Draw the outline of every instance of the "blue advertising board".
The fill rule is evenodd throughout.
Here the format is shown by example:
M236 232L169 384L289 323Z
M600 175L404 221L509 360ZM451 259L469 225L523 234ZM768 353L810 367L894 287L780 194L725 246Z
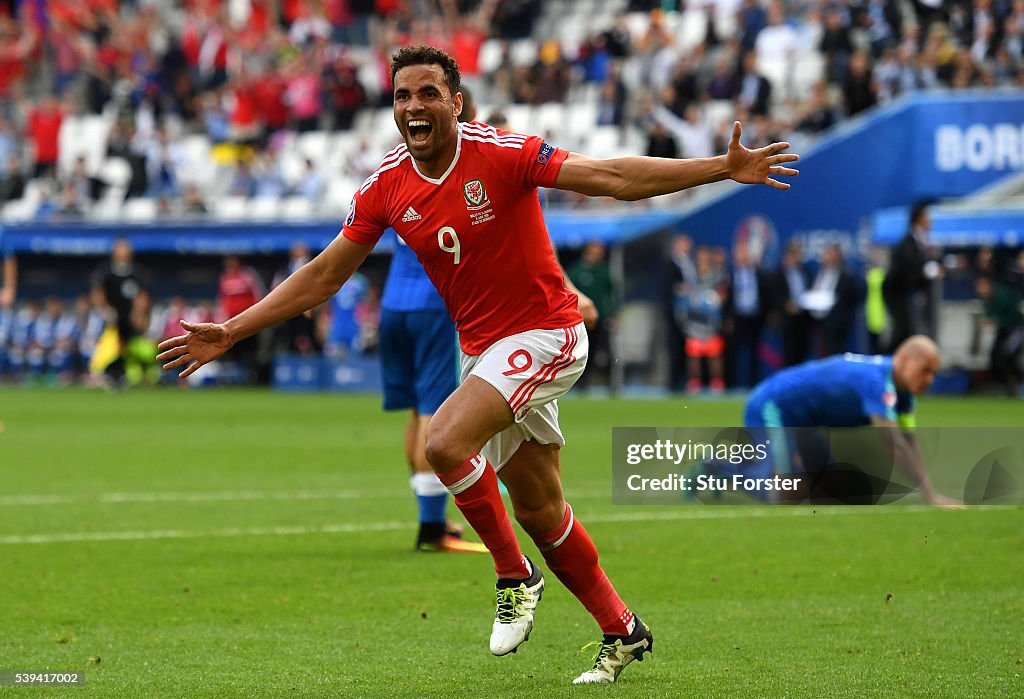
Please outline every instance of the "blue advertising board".
M329 220L294 223L219 223L197 220L186 222L153 223L148 225L111 223L95 224L83 222L37 222L7 225L2 228L5 246L18 253L69 255L106 255L117 238L128 238L138 253L170 253L217 256L231 253L244 255L285 253L297 241L305 242L313 250L322 250L335 238L340 228L339 220ZM634 212L597 212L547 211L545 217L552 239L558 245L573 248L595 239L607 243L625 242L672 225L679 217L678 212L653 210ZM374 250L378 252L390 252L395 240L393 231L389 230Z
M961 247L986 245L1015 247L1024 243L1024 209L1010 209L996 208L984 210L952 211L940 208L932 209L931 216L932 223L929 233L930 242L943 247ZM896 244L909 229L909 210L902 208L880 210L875 218L875 242L886 245Z
M773 264L782 241L793 236L801 238L811 255L826 243L839 242L849 249L873 240L876 211L890 207L905 207L918 200L963 197L1024 168L1024 92L1018 91L977 91L925 93L901 100L877 112L844 124L801 155L799 176L790 180L793 188L785 192L765 187L737 186L683 216L676 229L691 233L698 241L728 246L739 240L749 240L756 250L763 250L768 264Z
M271 376L271 383L274 389L285 391L317 391L326 390L340 392L365 393L379 393L382 389L382 383L380 363L378 357L354 357L338 358L315 356L282 355L274 358Z

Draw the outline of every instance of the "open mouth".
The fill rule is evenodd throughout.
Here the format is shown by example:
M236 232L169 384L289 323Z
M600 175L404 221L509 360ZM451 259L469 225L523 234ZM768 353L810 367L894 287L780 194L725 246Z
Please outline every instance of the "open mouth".
M410 140L416 143L423 143L427 141L432 131L432 126L429 121L422 119L413 119L408 122L408 131Z

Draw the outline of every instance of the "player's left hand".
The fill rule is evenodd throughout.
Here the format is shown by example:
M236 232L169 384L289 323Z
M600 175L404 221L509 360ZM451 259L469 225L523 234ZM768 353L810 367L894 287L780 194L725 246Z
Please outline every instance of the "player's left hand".
M797 176L799 171L781 165L781 163L795 162L800 158L797 154L780 152L790 147L789 142L779 142L754 150L747 149L739 142L742 131L741 123L736 120L726 156L726 164L729 177L737 182L747 184L766 184L778 189L789 189L791 185L771 178L778 175Z
M598 321L599 315L595 303L587 296L577 290L578 302L578 307L583 319L585 325L588 329L594 327Z
M178 374L181 379L189 376L202 366L220 357L235 344L222 324L208 323L193 324L186 321L181 321L182 328L188 333L162 341L157 348L162 351L157 357L157 362L166 362L163 366L164 371L183 366L187 367Z

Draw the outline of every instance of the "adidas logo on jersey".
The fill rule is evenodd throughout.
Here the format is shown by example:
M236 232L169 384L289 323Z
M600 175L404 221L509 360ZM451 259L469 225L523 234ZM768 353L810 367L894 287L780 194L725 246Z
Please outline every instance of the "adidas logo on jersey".
M410 206L405 213L402 218L402 222L409 222L419 220L423 217L417 213L414 208Z

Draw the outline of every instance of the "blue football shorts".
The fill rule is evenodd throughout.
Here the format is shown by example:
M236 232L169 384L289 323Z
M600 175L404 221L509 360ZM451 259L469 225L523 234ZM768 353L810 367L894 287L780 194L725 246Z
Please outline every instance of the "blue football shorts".
M446 311L394 311L383 309L381 315L379 333L383 380L383 406L385 410L415 409L420 415L432 415L457 387L459 367L457 356L457 337L454 324Z

